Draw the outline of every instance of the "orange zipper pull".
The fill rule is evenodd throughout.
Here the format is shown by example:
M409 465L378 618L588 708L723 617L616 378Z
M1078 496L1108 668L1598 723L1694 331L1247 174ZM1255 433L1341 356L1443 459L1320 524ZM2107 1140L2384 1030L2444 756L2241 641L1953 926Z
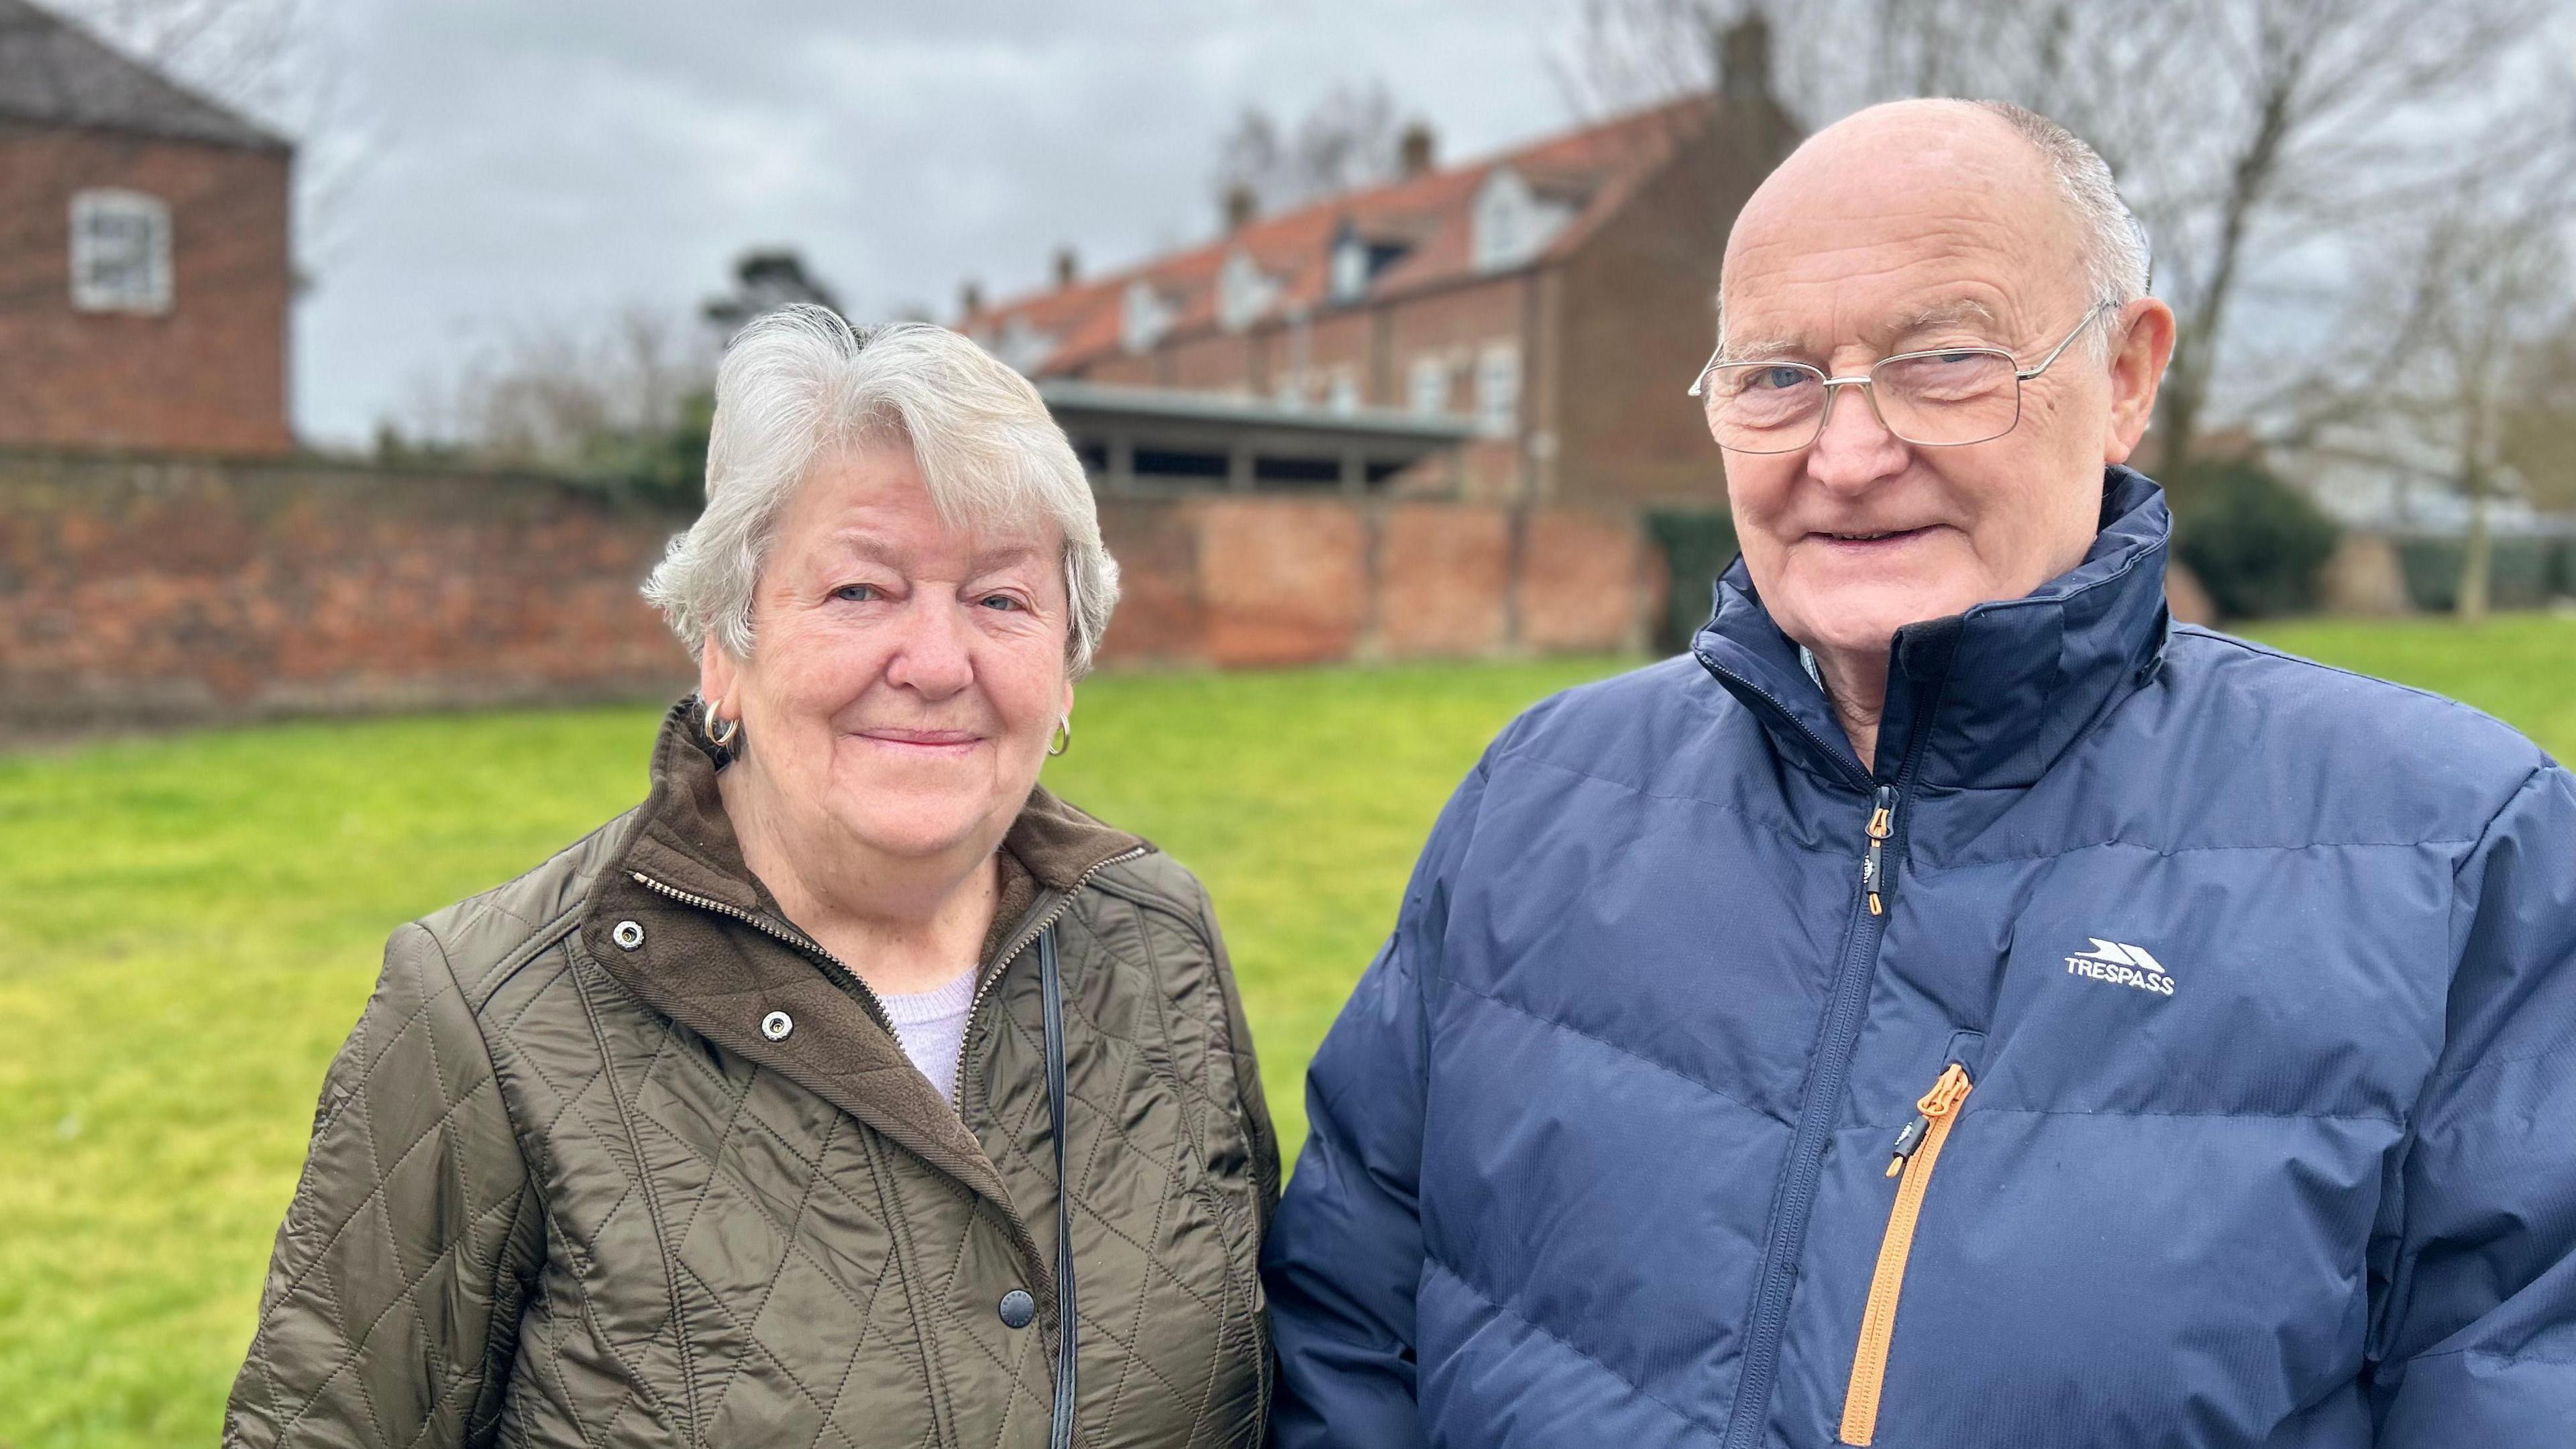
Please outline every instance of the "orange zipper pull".
M1883 892L1884 846L1891 837L1895 795L1893 787L1881 786L1876 792L1873 812L1866 826L1866 835L1869 841L1863 864L1863 881L1869 913L1874 917L1884 914Z
M1883 1176L1896 1178L1928 1135L1934 1122L1951 1114L1968 1093L1971 1085L1964 1068L1951 1062L1930 1091L1917 1101L1918 1115L1900 1132L1893 1149L1892 1160Z

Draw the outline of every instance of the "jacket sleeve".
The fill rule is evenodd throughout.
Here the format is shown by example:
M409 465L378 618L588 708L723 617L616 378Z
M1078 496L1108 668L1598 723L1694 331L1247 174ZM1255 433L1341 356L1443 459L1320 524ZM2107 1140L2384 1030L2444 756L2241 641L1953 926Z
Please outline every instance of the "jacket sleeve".
M2461 869L2453 937L2458 952L2448 1005L2446 1048L2417 1106L2400 1180L2403 1222L2374 1334L2373 1397L2381 1444L2392 1449L2532 1449L2566 1445L2576 1420L2576 782L2554 765L2535 772L2499 814Z
M482 1034L432 933L413 924L389 941L383 973L359 1023L329 1069L303 1174L275 1242L253 1343L229 1398L223 1435L226 1449L318 1445L419 1449L486 1444L492 1437L515 1341L519 1309L542 1248L540 1217Z
M1446 923L1449 871L1471 828L1488 765L1482 763L1451 800L1418 863L1394 932L1371 963L1310 1067L1307 1088L1309 1132L1265 1251L1264 1268L1281 1373L1270 1438L1274 1449L1401 1449L1426 1443L1416 1404L1415 1303L1426 1254L1417 1192L1424 1128L1427 1049L1426 985L1437 976L1439 943Z

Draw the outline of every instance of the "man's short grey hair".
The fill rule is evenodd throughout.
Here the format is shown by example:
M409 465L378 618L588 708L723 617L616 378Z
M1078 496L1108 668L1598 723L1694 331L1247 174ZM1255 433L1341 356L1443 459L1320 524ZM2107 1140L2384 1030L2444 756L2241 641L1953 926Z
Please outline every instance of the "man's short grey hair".
M2146 297L2151 283L2151 259L2145 232L2119 193L2112 171L2095 149L2058 122L2013 102L1988 99L1971 104L1999 118L2036 149L2073 212L2078 229L2082 268L2092 303L2123 305ZM2097 356L2106 355L2114 329L2105 326L2090 333L2089 344Z
M710 638L734 659L748 660L756 646L753 616L755 586L786 503L814 466L838 451L884 446L909 448L940 518L951 525L1053 523L1063 537L1063 568L1069 608L1067 667L1076 678L1088 670L1119 595L1118 568L1102 543L1091 486L1069 442L1028 380L956 332L921 322L857 328L827 308L799 303L757 317L736 336L718 368L702 515L675 540L642 589L696 659Z

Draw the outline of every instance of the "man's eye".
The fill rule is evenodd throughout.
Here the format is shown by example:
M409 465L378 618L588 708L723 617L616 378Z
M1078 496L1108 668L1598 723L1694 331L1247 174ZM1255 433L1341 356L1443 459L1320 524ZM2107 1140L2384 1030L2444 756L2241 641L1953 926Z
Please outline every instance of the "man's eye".
M832 593L832 597L849 602L863 602L872 600L879 596L875 586L867 584L848 584L836 588Z
M1748 390L1769 391L1793 388L1808 380L1808 375L1803 369L1792 367L1767 367L1750 372L1747 377Z

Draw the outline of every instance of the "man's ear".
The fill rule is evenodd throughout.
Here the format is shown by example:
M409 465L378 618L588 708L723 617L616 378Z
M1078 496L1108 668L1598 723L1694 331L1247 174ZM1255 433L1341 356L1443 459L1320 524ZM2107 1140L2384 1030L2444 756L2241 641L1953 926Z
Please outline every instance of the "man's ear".
M2160 384L2174 347L2176 322L2169 305L2152 297L2124 306L2114 325L2119 328L2117 350L2111 361L2111 406L2105 424L2104 461L2109 464L2125 463L2135 450L2153 417Z

